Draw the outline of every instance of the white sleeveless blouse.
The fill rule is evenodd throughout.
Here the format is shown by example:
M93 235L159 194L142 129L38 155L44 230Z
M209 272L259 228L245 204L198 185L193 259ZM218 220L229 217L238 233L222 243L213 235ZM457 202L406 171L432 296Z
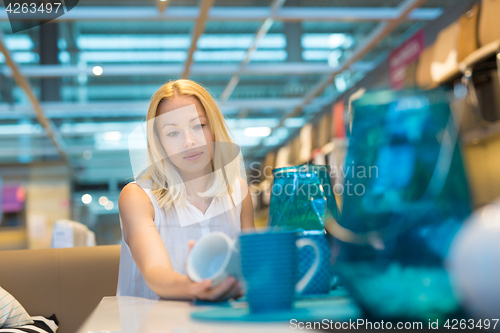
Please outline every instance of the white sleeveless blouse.
M154 223L162 239L169 256L173 268L176 272L186 275L185 266L188 250L188 240L197 240L210 232L221 231L233 239L237 238L241 230L240 220L242 196L240 180L236 179L231 197L227 192L223 197L214 198L204 214L187 200L185 205L174 204L168 209L160 208L155 196L151 192L151 183L136 183L143 189L150 199L153 205L155 214ZM116 296L135 296L158 300L159 296L149 287L134 261L127 242L127 238L120 216L120 224L122 232L122 237L117 291Z

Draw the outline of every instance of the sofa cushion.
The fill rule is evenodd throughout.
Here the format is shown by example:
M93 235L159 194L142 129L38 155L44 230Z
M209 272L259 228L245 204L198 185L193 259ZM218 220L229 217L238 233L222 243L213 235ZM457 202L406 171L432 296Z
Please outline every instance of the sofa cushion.
M0 327L6 328L11 327L16 327L27 324L33 324L33 321L22 305L8 292L0 286Z
M29 313L44 316L56 315L59 321L59 333L74 333L82 323L105 296L116 296L120 251L120 245L108 245L106 246L46 249L2 251L0 258L0 267L5 268L0 275L0 284L14 295Z

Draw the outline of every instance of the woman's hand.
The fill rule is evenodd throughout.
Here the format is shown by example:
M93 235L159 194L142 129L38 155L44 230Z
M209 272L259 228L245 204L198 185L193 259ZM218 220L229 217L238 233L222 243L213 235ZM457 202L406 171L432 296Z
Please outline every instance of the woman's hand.
M234 277L230 276L220 284L214 287L211 286L212 281L208 279L198 283L191 281L191 285L189 288L190 293L194 299L198 300L211 301L224 301L242 296L241 285Z
M237 298L243 295L240 282L239 282L232 276L228 276L223 282L216 286L212 286L212 281L208 279L202 281L198 283L193 281L188 278L189 282L188 290L193 299L209 301L223 301L228 300L232 298ZM194 239L188 242L188 256L195 243Z

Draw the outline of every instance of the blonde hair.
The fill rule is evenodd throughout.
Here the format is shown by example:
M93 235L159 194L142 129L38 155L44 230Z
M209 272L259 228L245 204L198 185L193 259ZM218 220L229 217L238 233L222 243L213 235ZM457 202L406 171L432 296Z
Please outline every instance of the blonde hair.
M177 80L168 82L161 86L152 97L147 116L148 168L142 177L152 180L152 191L161 207L169 208L174 201L184 204L187 197L186 188L180 175L166 154L155 127L155 119L160 103L177 96L193 96L201 103L206 113L214 139L212 155L212 172L209 177L209 185L206 191L197 194L202 197L218 197L227 193L232 194L234 183L242 173L244 169L242 157L231 136L229 129L221 112L213 98L202 86L191 80ZM229 143L220 145L220 142Z

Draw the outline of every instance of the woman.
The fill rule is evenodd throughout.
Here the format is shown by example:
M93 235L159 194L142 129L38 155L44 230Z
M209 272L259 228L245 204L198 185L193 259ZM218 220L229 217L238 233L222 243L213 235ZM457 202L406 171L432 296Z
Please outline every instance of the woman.
M173 299L226 300L241 295L241 285L232 277L228 277L221 285L211 286L211 281L193 282L185 274L185 263L188 254L197 239L212 231L222 231L234 239L242 229L254 228L253 208L247 185L241 172L242 159L239 150L232 140L222 114L210 94L198 84L189 80L177 80L163 85L153 96L147 116L148 168L133 182L124 187L119 198L120 221L122 230L122 242L117 296L136 296L154 299L162 298Z

